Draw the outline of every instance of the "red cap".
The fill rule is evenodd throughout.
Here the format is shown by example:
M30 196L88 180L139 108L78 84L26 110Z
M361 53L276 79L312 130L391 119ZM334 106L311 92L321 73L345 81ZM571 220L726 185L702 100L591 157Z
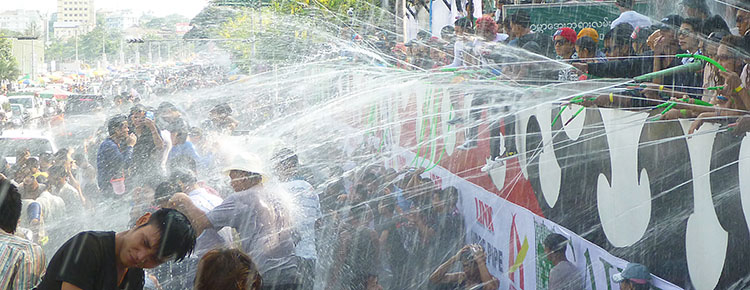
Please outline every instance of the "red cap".
M572 29L568 27L562 27L564 28L560 28L554 33L553 38L559 35L563 37L572 43L575 44L576 40L577 40L577 36L576 32Z

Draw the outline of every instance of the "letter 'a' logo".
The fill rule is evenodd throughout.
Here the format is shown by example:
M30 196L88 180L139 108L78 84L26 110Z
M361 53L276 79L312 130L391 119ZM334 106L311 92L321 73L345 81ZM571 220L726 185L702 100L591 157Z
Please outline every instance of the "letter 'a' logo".
M516 225L515 218L516 220L516 215L514 213L510 230L509 251L509 259L508 257L509 268L508 273L511 284L509 288L511 290L521 290L525 289L524 282L524 270L523 263L528 252L529 246L527 238L525 236L523 242L521 242Z

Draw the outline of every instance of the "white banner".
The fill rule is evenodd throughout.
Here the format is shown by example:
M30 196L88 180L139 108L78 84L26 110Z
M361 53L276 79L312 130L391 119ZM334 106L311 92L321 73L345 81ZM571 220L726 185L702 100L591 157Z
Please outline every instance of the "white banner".
M487 265L490 272L501 281L499 289L547 289L548 274L553 265L544 257L543 239L552 232L561 234L570 240L567 255L568 260L576 265L581 273L587 290L602 290L619 289L619 285L613 282L611 277L625 268L628 262L612 255L596 245L576 235L572 232L484 189L455 175L442 167L436 166L420 157L416 163L431 169L422 176L429 177L442 188L454 185L460 193L459 208L463 216L467 231L466 239L468 244L481 244L487 255ZM399 148L394 158L386 162L387 166L400 168L407 165L416 157L413 152ZM653 275L653 286L657 289L683 289Z

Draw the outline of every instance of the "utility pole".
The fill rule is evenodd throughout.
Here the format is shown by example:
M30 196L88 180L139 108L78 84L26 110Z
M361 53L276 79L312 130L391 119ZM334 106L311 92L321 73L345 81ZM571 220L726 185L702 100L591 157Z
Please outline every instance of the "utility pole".
M123 48L124 44L124 39L122 38L120 38L120 50L119 54L120 64L118 65L123 66L125 63L124 52Z
M107 32L103 31L102 46L102 59L101 63L102 67L104 67L106 62L107 62L106 52L105 43L106 33Z
M75 58L77 64L79 62L78 45L78 26L76 26L75 33Z

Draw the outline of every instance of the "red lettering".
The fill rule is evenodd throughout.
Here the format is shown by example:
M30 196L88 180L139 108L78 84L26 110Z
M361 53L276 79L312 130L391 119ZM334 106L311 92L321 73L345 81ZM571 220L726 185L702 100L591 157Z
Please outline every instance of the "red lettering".
M475 198L476 218L477 222L487 228L490 232L494 232L494 226L492 216L492 207L483 203L480 199Z

